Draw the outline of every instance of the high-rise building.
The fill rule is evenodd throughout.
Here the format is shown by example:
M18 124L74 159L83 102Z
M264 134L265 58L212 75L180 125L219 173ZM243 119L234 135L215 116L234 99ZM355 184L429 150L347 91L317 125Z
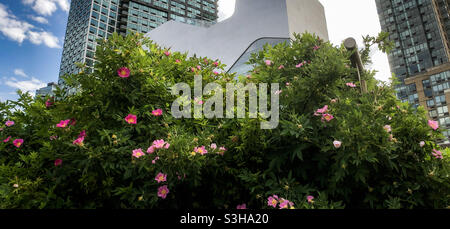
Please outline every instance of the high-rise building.
M212 24L216 22L218 16L217 0L72 0L69 14L59 75L78 73L79 69L77 68L76 63L84 63L89 67L88 71L92 71L95 61L94 56L97 39L106 39L111 36L114 32L124 35L131 31L146 33L169 20L173 20L190 24Z
M421 104L428 112L428 116L434 120L438 120L446 138L450 137L450 119L448 110L450 105L450 94L450 90L445 90L450 88L450 40L449 0L375 0L377 7L381 27L383 31L389 32L391 41L395 42L395 47L388 56L391 71L401 83L396 86L397 97L404 102L408 102L417 108ZM450 143L449 139L444 139L442 143Z

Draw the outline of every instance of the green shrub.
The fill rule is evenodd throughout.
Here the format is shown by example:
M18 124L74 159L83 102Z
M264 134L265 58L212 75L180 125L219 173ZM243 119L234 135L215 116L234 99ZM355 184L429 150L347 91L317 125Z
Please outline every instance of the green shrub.
M415 109L396 100L392 86L379 83L373 79L373 72L365 72L362 77L369 83L369 93L362 94L358 89L345 85L351 82L357 84L356 70L349 67L349 52L341 47L335 47L310 34L297 35L291 44L267 46L248 61L255 67L249 76L238 76L238 81L246 83L280 83L280 125L274 130L262 130L259 122L263 119L174 119L171 113L171 104L177 97L171 94L171 88L175 83L184 82L193 87L195 74L202 75L204 85L213 81L224 87L226 83L235 82L236 75L223 72L225 66L212 59L200 57L189 57L185 54L162 49L141 35L133 34L123 37L116 34L110 39L102 42L97 49L95 71L89 75L83 67L81 73L64 77L67 86L78 90L58 89L54 98L34 98L21 93L18 102L0 103L0 118L4 124L9 119L16 123L12 126L4 126L0 134L0 140L13 136L8 142L0 142L0 208L233 208L245 203L248 208L268 208L268 198L274 198L279 206L281 198L291 201L295 208L444 208L450 205L449 154L446 150L442 159L435 158L431 152L440 148L434 142L444 136L428 126L424 108ZM130 76L126 78L118 77L118 70L124 67L130 70ZM145 152L157 140L164 140L152 154ZM129 124L124 119L130 114L137 116L137 124ZM331 120L324 120L318 109L326 106L323 111L333 116ZM157 194L160 187L167 187L169 191L164 199ZM155 179L160 172L168 179L159 183ZM25 140L20 147L15 147L13 141L18 138ZM203 147L209 152L202 156L195 147ZM136 158L137 149L142 149L144 156ZM151 114L158 109L162 110L162 116ZM56 127L66 119L67 127ZM339 149L332 144L341 141ZM422 148L418 143L422 141L426 143Z

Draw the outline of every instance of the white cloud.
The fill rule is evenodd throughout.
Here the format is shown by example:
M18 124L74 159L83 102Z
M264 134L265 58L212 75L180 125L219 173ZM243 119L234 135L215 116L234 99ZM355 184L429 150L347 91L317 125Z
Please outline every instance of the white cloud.
M28 39L34 44L35 44L39 45L43 43L47 46L51 48L61 48L61 46L59 44L59 39L51 34L51 33L43 31L44 32L38 32L28 31L28 35L29 35Z
M23 71L25 70L19 69L15 69L14 72L15 75L20 76L27 78L28 78L28 75Z
M49 23L47 19L43 17L39 16L35 16L31 15L29 17L33 20L42 24L47 24Z
M32 78L31 80L18 81L18 80L13 77L7 80L6 79L5 85L9 86L10 87L22 90L24 92L30 92L30 94L34 95L36 90L46 86L46 84L39 80L33 77Z
M69 0L22 0L23 4L28 5L30 5L33 10L37 13L41 15L47 16L51 16L58 8L57 5L64 11L68 12L70 7L69 2Z
M42 44L42 43L51 48L60 48L59 39L50 32L43 31L41 28L39 31L33 31L36 27L24 21L19 20L16 16L9 12L8 11L6 6L0 3L0 33L8 38L21 44L27 39L34 44Z

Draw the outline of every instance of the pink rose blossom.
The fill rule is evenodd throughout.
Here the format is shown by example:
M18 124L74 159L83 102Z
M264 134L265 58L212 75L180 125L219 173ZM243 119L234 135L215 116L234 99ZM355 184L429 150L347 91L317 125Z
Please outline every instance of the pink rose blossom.
M165 141L161 139L162 140L156 140L153 142L153 146L157 149L159 149L163 148L166 143Z
M245 202L244 204L238 205L237 204L237 209L247 209L246 206Z
M171 52L167 51L163 53L167 56L170 56L171 54Z
M8 137L2 141L5 143L9 142L9 141L11 138L11 136Z
M61 120L59 124L56 125L56 127L63 128L67 127L70 121L70 119L66 120Z
M129 114L125 119L125 121L129 124L137 124L137 116L132 114Z
M432 154L435 158L439 159L443 159L443 157L442 152L438 151L434 149L433 150Z
M9 120L5 122L5 125L9 127L14 125L15 123L16 122L12 121Z
M324 107L317 110L314 114L315 116L319 116L323 114L324 113L328 112L328 105L325 105Z
M432 120L428 120L428 125L434 130L438 129L439 127L439 125L437 121Z
M197 68L199 70L201 70L201 66L198 65Z
M333 118L334 120L334 116L330 114L326 113L328 114L323 114L322 117L322 121L324 121L324 120L328 122L330 122Z
M142 150L143 149L137 149L133 150L133 152L132 156L136 157L134 158L139 158L145 155Z
M218 62L214 62L213 64L216 68L219 64Z
M281 65L277 68L280 70L285 68L284 65Z
M314 197L309 195L308 197L307 195L307 199L308 203L313 203L314 201L313 202Z
M155 148L153 145L151 146L147 149L147 153L150 154L154 153L155 149Z
M57 166L61 166L62 164L62 159L57 159L54 161L54 165Z
M214 75L218 75L220 74L216 71L214 71L213 73Z
M215 150L217 147L218 146L214 143L212 143L210 147L211 149Z
M202 155L204 155L208 153L208 152L205 148L205 146L200 146L202 147L196 147L194 148L194 152L198 153Z
M166 149L167 149L171 146L170 145L167 141L164 147Z
M265 63L267 66L271 66L272 65L272 61L270 60L266 60Z
M393 131L392 130L390 125L386 125L383 127L385 131L389 133L389 132Z
M169 188L168 190L167 185L165 185L160 187L159 186L158 193L158 197L162 197L160 198L164 199L166 198L168 193L169 193Z
M80 137L73 141L73 145L83 146L84 136L82 137Z
M346 85L352 88L355 88L356 86L354 83L350 82L351 83L346 83Z
M298 64L297 63L296 68L301 68L304 64L304 62L302 62Z
M14 146L17 146L15 147L20 148L24 141L23 139L15 139L13 142Z
M278 203L277 199L271 196L271 197L268 198L268 206L271 206L275 208L276 207Z
M157 157L153 160L152 159L152 164L156 164L157 163L155 162L161 158Z
M157 110L153 110L152 113L154 116L161 116L163 113L164 112L160 109L155 109Z
M179 63L182 62L178 59L177 58L175 62L177 63Z
M163 182L164 182L168 179L165 178L167 178L167 174L164 174L160 172L155 178L155 179L158 183Z
M335 147L336 148L340 148L342 143L343 142L339 141L335 140L333 143L333 144Z
M426 144L424 143L426 142L422 141L419 143L420 147L422 147Z
M119 69L118 70L117 72L119 77L124 78L128 78L130 75L130 70L128 68L124 67L123 67Z

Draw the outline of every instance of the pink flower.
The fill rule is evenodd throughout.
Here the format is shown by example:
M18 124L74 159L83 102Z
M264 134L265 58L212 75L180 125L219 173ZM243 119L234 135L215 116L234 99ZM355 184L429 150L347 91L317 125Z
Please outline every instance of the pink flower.
M152 113L154 116L161 116L163 113L164 112L160 109L155 109L157 110L153 110Z
M267 66L271 66L272 65L272 61L270 60L266 60L265 63Z
M279 90L277 91L273 94L278 95L282 93L282 90Z
M162 140L156 140L153 142L153 146L157 149L159 149L163 148L166 143L165 141L161 139Z
M244 204L241 205L237 205L237 209L247 209L246 206L245 202Z
M428 125L434 130L438 129L439 127L439 125L437 121L429 120L428 121Z
M54 165L57 166L61 166L62 164L62 159L57 159L54 161Z
M219 73L216 71L213 72L214 75L218 75Z
M194 72L195 72L195 68L193 67L191 67L191 71Z
M334 116L330 114L323 114L322 117L322 122L324 120L328 122L330 122L333 118L334 120Z
M213 64L216 68L219 64L218 62L214 62Z
M125 121L129 124L137 124L137 116L132 114L129 114L125 119Z
M194 152L198 153L202 155L207 154L208 152L205 148L205 146L201 146L203 147L196 147L194 148Z
M84 130L82 131L81 131L78 137L78 138L82 138L86 137L86 131Z
M153 160L152 159L152 164L156 164L157 163L155 162L161 158L157 157Z
M314 46L315 47L312 49L317 50L321 47L320 46L316 46L318 45Z
M333 99L329 102L334 103L338 102L337 101L336 99Z
M83 146L84 136L80 137L73 141L73 145Z
M197 98L196 99L195 97L194 102L200 105L203 105L204 103L204 101Z
M168 193L169 193L169 188L168 190L167 185L166 185L159 187L158 192L158 197L162 197L160 198L165 199Z
M5 128L0 128L0 131L3 131L4 129Z
M13 142L14 146L16 146L18 148L23 144L24 140L22 139L15 139Z
M9 141L11 138L11 136L8 137L2 141L5 143L9 142Z
M77 122L76 119L72 118L71 117L69 124L69 125L74 126L75 126Z
M212 143L210 147L211 149L215 150L217 147L218 146L214 143Z
M139 158L145 155L142 150L143 149L136 149L134 150L133 151L132 157L133 156L137 158Z
M290 83L288 82L287 81L286 86L290 86Z
M177 58L175 62L177 63L179 63L182 62L178 59Z
M5 122L5 125L9 127L14 125L15 123L16 122L12 121L9 120Z
M198 65L197 68L199 70L201 70L201 66Z
M280 70L285 68L284 65L281 65L277 68Z
M385 131L389 133L390 131L391 133L391 126L390 125L386 125L383 127Z
M61 120L59 124L56 125L56 127L63 128L67 127L70 121L70 119L66 120Z
M304 62L299 63L297 66L296 64L296 68L301 68L304 64Z
M167 51L163 53L167 56L170 56L172 54L168 51Z
M165 182L167 177L167 174L164 174L160 172L155 178L155 179L158 183L163 182Z
M339 141L335 140L333 143L333 144L335 147L336 148L340 148L342 143L343 142Z
M422 141L419 143L420 147L422 147L426 144L424 143L426 142Z
M352 88L355 88L357 86L351 82L350 83L346 83L346 85Z
M309 195L308 197L307 195L307 199L308 203L313 203L314 201L313 202L314 197Z
M51 106L53 105L53 101L52 103L51 99L49 99L45 102L46 108L52 107Z
M314 114L315 116L319 116L323 114L324 113L328 112L328 105L325 105L324 107L317 110Z
M128 68L124 67L123 67L119 69L118 70L117 72L119 77L124 78L128 78L130 75L130 70Z
M170 145L167 141L164 147L166 149L167 149L171 146Z
M288 204L290 203L289 201L282 198L280 201L279 206L280 209L286 209L288 208Z
M153 145L151 146L147 149L147 153L150 154L154 153L155 149L155 148Z
M228 150L224 147L220 147L219 150L221 151L225 151Z
M276 207L278 203L277 199L275 199L275 198L271 196L271 197L268 198L268 206L271 206L275 208Z
M436 157L435 158L439 159L443 159L443 157L442 152L438 151L434 149L433 150L432 155Z

